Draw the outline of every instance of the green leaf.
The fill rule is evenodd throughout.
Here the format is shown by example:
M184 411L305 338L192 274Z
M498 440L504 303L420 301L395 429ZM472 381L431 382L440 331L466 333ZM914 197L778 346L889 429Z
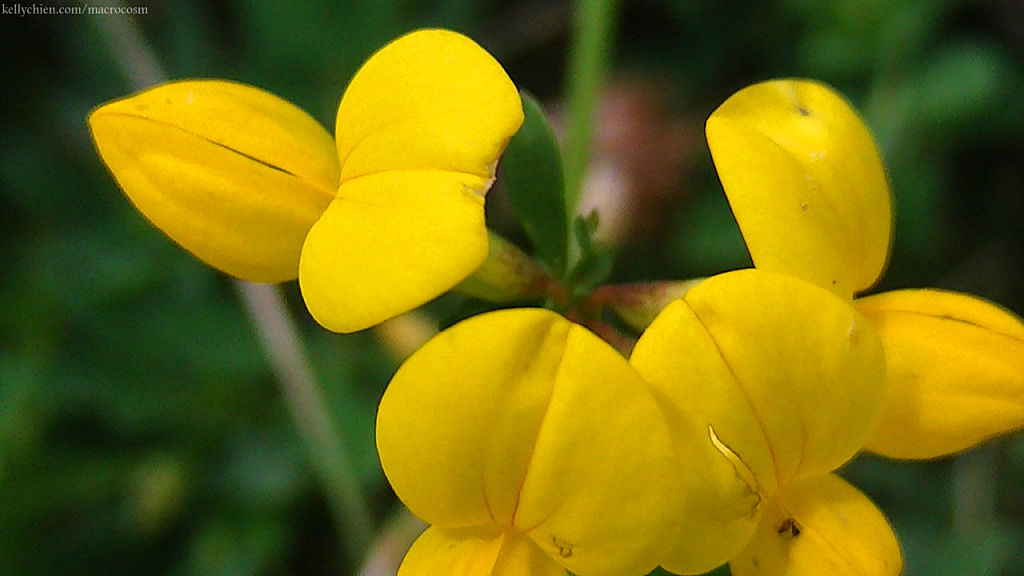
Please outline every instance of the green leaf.
M546 264L555 275L562 277L565 272L568 243L568 221L566 207L563 163L557 140L538 102L530 94L522 93L525 120L520 130L511 140L504 154L502 162L510 202L539 259Z
M598 213L594 211L585 217L576 217L573 223L573 231L576 244L579 248L579 256L569 273L569 280L574 296L578 298L584 297L595 288L607 280L611 274L613 266L613 258L608 248L594 240L593 236L598 226Z

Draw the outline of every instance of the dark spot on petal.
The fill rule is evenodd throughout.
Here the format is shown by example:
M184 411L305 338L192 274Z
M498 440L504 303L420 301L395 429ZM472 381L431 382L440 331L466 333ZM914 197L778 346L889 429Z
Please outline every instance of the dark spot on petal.
M808 117L811 115L809 110L805 107L801 105L799 105L797 109L801 116Z
M552 542L557 549L560 557L563 558L570 558L573 554L573 545L552 535Z
M787 518L781 523L777 529L777 533L785 540L792 540L801 534L801 528L794 518Z

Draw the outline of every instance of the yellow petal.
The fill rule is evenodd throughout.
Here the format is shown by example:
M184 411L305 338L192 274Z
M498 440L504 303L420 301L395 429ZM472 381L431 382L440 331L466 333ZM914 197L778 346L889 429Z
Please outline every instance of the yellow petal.
M887 359L889 384L881 417L867 445L868 449L891 458L934 458L966 449L990 438L1024 428L1024 325L1019 318L986 301L967 295L935 290L900 290L859 299L854 303L874 326L882 341Z
M902 559L897 539L885 517L875 505L855 488L836 476L826 475L791 486L779 493L767 509L749 546L729 564L733 576L896 576L902 573Z
M309 232L301 253L299 280L304 299L312 316L326 328L339 332L352 332L367 328L418 306L438 296L468 276L488 255L488 238L484 220L483 180L473 175L440 171L391 171L368 176L342 183L339 194Z
M565 569L544 553L531 541L513 531L502 531L496 528L475 528L447 530L431 526L415 541L403 560L397 576L565 576Z
M879 340L866 320L849 304L824 289L794 277L751 269L716 275L693 288L682 301L676 301L659 316L637 344L630 362L663 394L679 402L692 404L713 428L718 439L744 458L764 489L772 489L774 479L785 480L828 472L845 462L860 449L879 408L884 389L884 360ZM690 365L696 366L711 378L693 378ZM750 438L733 445L733 428ZM711 354L697 354L689 349L694 345ZM685 345L678 342L681 337L690 340Z
M728 99L709 117L706 127L707 140L722 184L756 267L791 274L823 286L846 298L871 286L881 274L888 255L891 227L891 200L882 162L871 136L860 117L842 97L823 84L802 80L775 80L745 88Z
M468 38L445 30L424 30L401 37L372 56L354 77L340 105L337 118L337 144L342 166L337 198L310 233L302 252L299 277L303 295L312 315L329 330L351 332L366 328L427 302L463 281L484 261L488 250L483 208L484 196L492 183L497 159L524 119L517 90L496 60Z
M591 333L548 310L514 308L473 317L441 333L412 355L399 369L382 398L377 418L377 445L383 469L395 491L411 511L430 523L448 528L487 525L515 528L566 568L582 576L647 573L658 564L664 534L674 518L678 470L667 427L643 380L614 349Z
M532 461L520 494L514 523L550 554L558 558L572 573L580 575L607 575L648 574L660 561L664 536L675 519L679 492L683 489L667 425L644 381L616 351L589 331L575 325L569 331L547 411L533 447Z
M523 311L488 314L471 318L435 336L403 363L386 389L378 408L376 436L382 467L396 493L413 513L430 523L448 526L468 526L495 523L510 524L532 451L534 440L550 399L554 378L570 325L552 313Z
M140 211L173 240L205 262L229 274L256 282L279 282L296 278L301 246L306 233L331 200L339 180L339 166L332 137L312 118L291 104L259 89L223 81L189 81L166 84L101 107L91 114L89 122L98 152L124 191Z
M703 512L684 516L675 547L677 554L663 565L673 571L696 572L701 564L688 565L704 555L710 565L716 553L719 564L744 544L762 504L781 483L828 472L845 462L859 449L869 431L884 390L884 361L880 344L867 322L847 303L822 288L796 278L752 269L717 275L692 288L685 298L668 305L639 339L630 361L655 389L668 414L686 474L703 478L692 490L690 505ZM717 452L716 461L709 465L704 457L708 445ZM699 442L705 446L705 452L694 446Z
M484 180L492 179L497 158L523 121L522 105L516 88L498 62L469 38L447 30L421 30L401 37L374 54L353 78L339 106L336 125L337 148L342 164L342 181L382 171L414 169L441 170L470 174ZM418 192L412 188L408 193L413 196Z
M697 574L706 572L727 561L742 549L756 525L762 500L774 490L776 484L769 446L756 424L756 415L748 404L736 400L737 391L727 364L723 360L713 339L700 326L700 321L684 300L677 300L663 309L639 339L629 361L651 386L667 418L683 469L679 492L684 501L678 513L681 522L667 535L670 546L660 565L677 574ZM718 436L715 427L725 431L734 448L730 448ZM715 426L711 425L712 415L703 411L705 401L715 413Z

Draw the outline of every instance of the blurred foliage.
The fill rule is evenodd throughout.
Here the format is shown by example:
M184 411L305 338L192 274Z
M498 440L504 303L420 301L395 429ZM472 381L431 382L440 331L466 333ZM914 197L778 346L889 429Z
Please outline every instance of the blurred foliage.
M0 263L0 574L352 574L359 559L346 558L292 422L229 281L182 252L137 214L106 173L92 148L84 120L92 106L130 92L95 17L55 16L1 16L3 123L0 127ZM667 197L630 197L636 232L615 244L614 280L694 277L748 264L748 259L702 143L702 121L718 103L746 84L776 76L812 76L834 85L863 111L888 163L897 208L894 253L882 287L935 286L971 291L1024 313L1024 98L1024 12L1015 0L885 0L692 2L625 1L616 38L614 81L656 85L664 95L662 124L683 126L666 144L643 132L628 150L646 150L645 163L684 150ZM518 84L556 110L563 81L570 4L536 0L498 1L322 0L300 3L185 0L153 3L137 20L172 77L221 77L258 85L294 101L333 129L334 108L349 77L368 55L401 32L437 24L467 32L495 54ZM1024 563L1024 437L999 440L960 458L910 464L860 457L845 472L890 514L907 556L907 575L1016 574ZM313 325L291 285L288 290L336 416L383 519L395 505L376 463L372 430L376 401L396 363L372 332L336 337ZM496 189L488 214L503 233L526 244Z

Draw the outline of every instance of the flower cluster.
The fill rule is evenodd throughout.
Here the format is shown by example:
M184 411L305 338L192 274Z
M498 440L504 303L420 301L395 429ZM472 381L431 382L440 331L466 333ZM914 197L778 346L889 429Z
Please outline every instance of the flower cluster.
M493 181L497 159L524 119L518 92L500 65L469 38L443 30L424 30L401 37L371 57L351 81L338 108L334 139L311 117L288 102L256 88L223 81L182 81L163 85L94 110L89 120L97 149L127 195L143 214L184 248L212 266L246 281L273 283L298 279L310 313L327 329L353 333L421 305L451 288L479 267L489 253L483 199Z
M903 571L898 540L879 508L834 472L863 449L896 458L930 458L950 454L1024 425L1020 399L1024 387L1024 323L998 307L971 296L934 290L906 290L853 299L878 280L888 259L892 204L881 160L865 125L848 104L830 89L812 81L782 80L751 86L732 97L708 119L708 143L756 267L709 277L664 307L643 332L624 368L619 354L580 326L540 309L505 310L467 320L440 334L406 361L389 385L378 412L378 448L387 477L409 509L432 524L408 554L400 574L642 574L658 565L678 574L700 574L727 561L735 575L823 574L896 575ZM667 462L663 438L666 426L674 457ZM659 411L641 410L652 396Z
M903 569L898 541L881 510L835 472L863 449L896 459L945 456L1024 426L1024 326L1015 316L973 296L926 289L858 296L877 282L887 262L892 228L891 200L883 165L869 132L852 107L828 87L806 80L778 80L751 86L730 97L707 121L707 142L755 266L689 283L645 325L628 359L586 327L545 308L513 308L476 315L438 334L403 363L385 390L377 416L377 446L383 470L402 503L431 525L408 551L399 575L643 575L659 566L679 574L699 574L727 562L735 575L898 575ZM500 155L524 118L519 94L499 64L469 39L448 31L428 30L406 35L375 54L351 81L338 110L335 139L298 108L260 90L222 81L171 83L100 108L89 118L98 150L128 196L149 219L194 255L229 274L262 283L298 279L311 315L332 331L356 331L418 306L461 282L484 262L489 247L482 206Z

